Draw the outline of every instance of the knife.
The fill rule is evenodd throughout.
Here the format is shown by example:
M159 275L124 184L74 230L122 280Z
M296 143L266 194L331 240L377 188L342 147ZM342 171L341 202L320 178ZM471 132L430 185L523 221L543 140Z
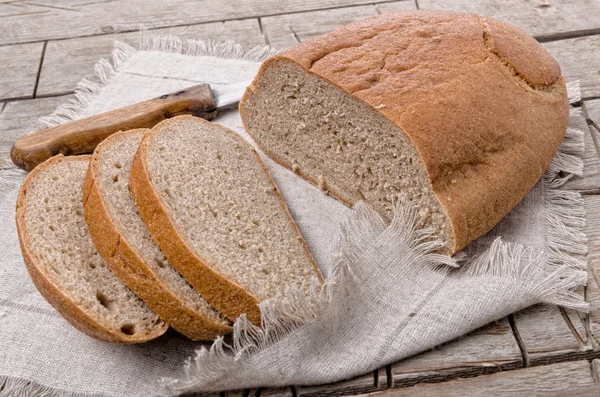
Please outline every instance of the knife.
M115 132L139 128L150 128L161 121L178 115L189 114L209 120L214 119L218 110L238 103L243 93L252 80L245 80L230 85L212 88L209 84L201 84L153 99L51 128L41 130L19 138L13 145L11 151L11 159L16 166L28 171L49 158L57 154L74 155L92 153L96 146L106 138Z

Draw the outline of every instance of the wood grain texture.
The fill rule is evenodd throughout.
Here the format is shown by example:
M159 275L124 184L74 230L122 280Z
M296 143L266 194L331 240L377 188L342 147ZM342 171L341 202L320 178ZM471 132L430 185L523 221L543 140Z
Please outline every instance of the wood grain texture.
M382 0L273 0L255 1L171 0L166 7L164 1L154 0L115 0L109 1L69 0L38 0L34 3L0 3L0 44L6 44L68 38L137 30L140 23L149 28L154 28L185 25L247 18L355 5L377 3Z
M521 352L514 337L508 320L506 318L475 331L470 334L429 351L391 365L391 371L393 382L393 387L404 387L423 382L439 382L454 378L474 376L523 367Z
M0 47L0 100L11 98L27 98L33 96L44 43L32 43L30 44L25 44L6 46Z
M412 10L416 9L416 1L397 1L393 2L377 4L374 5L378 13L381 14L389 12L404 10Z
M453 380L448 382L432 384L422 384L408 388L393 389L369 394L370 397L398 397L402 396L421 397L445 397L484 396L488 397L501 396L563 396L567 395L580 396L600 396L600 389L594 382L588 361L581 360L542 366L533 367L487 375L474 378Z
M582 106L584 114L600 131L600 99L594 99L596 100L591 100L583 102ZM599 44L600 47L600 41Z
M585 357L587 352L591 351L591 347L587 344L580 342L569 326L558 307L544 304L545 305L536 305L514 314L515 325L525 349L527 365L539 365L562 360L570 360Z
M567 82L579 80L581 85L581 94L583 99L598 97L600 96L600 51L597 50L600 46L600 35L589 36L542 43L549 52L560 64L563 76ZM600 19L595 15L595 19L600 23Z
M0 167L10 161L9 153L11 147L16 139L32 131L36 131L44 127L38 121L39 118L47 115L53 112L57 106L73 98L73 96L67 95L68 96L53 97L31 100L14 101L7 103L5 109L0 115Z
M261 390L260 397L293 397L293 393L291 388L290 387L287 387L283 388L265 388Z
M377 371L375 371L352 379L324 385L312 386L296 386L298 396L305 397L314 397L318 396L329 397L339 396L349 394L353 394L364 393L377 390L378 388L374 379L379 376Z
M278 49L286 48L334 30L351 22L371 16L377 15L377 9L372 5L329 10L283 15L271 17L266 17L261 19L263 28L270 45Z
M597 16L600 12L600 2L593 0L580 0L576 1L566 0L483 0L479 1L465 0L419 0L419 8L424 9L440 9L470 12L495 18L512 24L526 31L538 39L549 39L563 36L568 33L597 31L600 27L600 20Z
M351 22L386 12L401 10L416 9L415 2L405 0L388 3L351 7L338 9L317 11L284 15L262 18L262 23L265 35L272 46L279 49L286 48L310 39L324 34L341 27Z
M94 81L100 81L94 73L94 65L101 58L110 58L115 40L127 43L138 49L142 35L138 32L130 32L54 41L50 41L47 46L38 86L38 95L54 95L73 91L80 80L84 78ZM257 19L246 19L244 20L212 23L151 30L147 33L152 36L159 35L174 35L184 39L196 39L220 41L233 40L247 50L259 45L265 44Z

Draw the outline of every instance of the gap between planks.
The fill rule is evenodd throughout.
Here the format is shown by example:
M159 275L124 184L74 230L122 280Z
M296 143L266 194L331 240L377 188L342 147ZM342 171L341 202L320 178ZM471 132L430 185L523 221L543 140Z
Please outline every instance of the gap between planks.
M33 99L37 98L37 95L38 87L41 75L45 55L48 43L48 41L44 41L41 54L38 70L37 72L35 84L33 92Z

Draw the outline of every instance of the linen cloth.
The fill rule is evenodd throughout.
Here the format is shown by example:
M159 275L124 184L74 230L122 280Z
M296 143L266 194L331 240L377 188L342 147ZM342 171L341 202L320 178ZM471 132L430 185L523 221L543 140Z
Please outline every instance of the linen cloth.
M570 127L565 143L549 170L524 201L488 235L474 242L454 259L432 253L441 244L417 226L415 215L398 202L392 223L380 218L364 202L350 209L262 155L327 281L326 287L315 286L313 299L307 302L291 291L278 300L262 303L264 329L256 329L242 318L237 322L231 348L220 338L212 347L188 341L174 332L141 345L113 345L96 341L74 330L40 295L31 282L22 260L14 222L16 195L25 174L7 165L0 172L0 384L5 384L0 396L28 392L76 396L144 396L283 385L327 383L359 375L452 339L514 311L539 302L549 302L585 310L587 304L569 290L586 282L583 257L586 252L581 198L575 193L556 189L574 174L581 174L582 132ZM111 110L204 82L219 86L254 77L260 64L272 51L261 47L247 53L232 43L216 44L165 37L143 40L140 51L116 42L112 61L100 60L96 69L102 83L80 82L76 100L60 108L43 122L50 126ZM214 122L227 126L249 140L235 108L220 114ZM575 101L578 90L574 85L571 96Z

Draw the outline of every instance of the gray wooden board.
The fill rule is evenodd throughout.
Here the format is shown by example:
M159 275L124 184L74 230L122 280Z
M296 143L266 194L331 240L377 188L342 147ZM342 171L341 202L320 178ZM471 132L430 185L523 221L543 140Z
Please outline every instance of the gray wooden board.
M270 45L278 49L286 48L333 30L354 21L362 19L366 17L377 15L377 11L374 5L353 7L331 10L327 10L267 17L261 19L263 28Z
M422 382L438 382L459 377L474 376L523 367L522 354L514 337L508 320L505 318L475 331L470 334L429 351L396 363L391 366L391 373L393 381L393 387L409 386Z
M600 130L600 99L594 99L596 100L591 100L583 102L583 110L586 117L594 123L596 127ZM599 44L600 47L600 41Z
M7 44L96 35L101 34L137 30L140 23L150 28L166 27L255 17L363 4L377 3L382 0L268 0L258 1L170 0L167 5L163 0L114 0L110 1L70 0L38 0L34 3L0 3L0 44Z
M40 118L53 112L57 106L69 100L71 96L49 97L48 98L14 101L7 103L3 111L0 115L0 166L9 160L9 154L11 146L17 138L32 131L42 128L43 126L36 121Z
M488 397L497 396L563 396L567 395L580 396L600 396L600 389L594 382L589 362L585 360L575 361L527 368L466 379L457 379L442 383L428 384L421 384L408 388L394 389L368 394L373 397L402 396L422 397L484 396Z
M495 18L512 24L539 38L547 39L575 32L587 32L600 30L600 3L596 0L531 0L527 1L521 0L483 0L479 1L465 0L418 0L420 9L441 9L471 12Z
M306 397L323 396L333 397L348 394L355 394L368 392L378 390L375 380L378 375L377 370L349 380L346 380L330 384L314 386L296 386L298 396Z
M30 44L25 44L5 46L0 47L0 99L15 98L32 97L33 95L44 43L32 43Z
M589 36L543 43L544 46L549 52L559 63L564 77L567 82L579 80L581 85L581 94L583 99L598 97L600 96L600 50L600 35ZM594 17L600 24L600 15Z
M292 389L290 387L287 387L283 388L266 388L262 390L260 396L263 397L293 397Z
M514 314L514 322L525 351L526 365L539 365L547 363L584 357L591 348L589 344L581 344L565 320L559 308L553 305L541 304L530 307Z
M409 10L416 9L416 1L396 1L394 2L375 4L376 11L381 14L389 12L404 10Z
M262 18L261 20L266 37L268 38L269 44L276 48L286 48L334 30L351 22L382 13L391 11L411 9L416 9L416 4L412 1L399 1L389 3L352 7L330 10L325 10L275 16Z

